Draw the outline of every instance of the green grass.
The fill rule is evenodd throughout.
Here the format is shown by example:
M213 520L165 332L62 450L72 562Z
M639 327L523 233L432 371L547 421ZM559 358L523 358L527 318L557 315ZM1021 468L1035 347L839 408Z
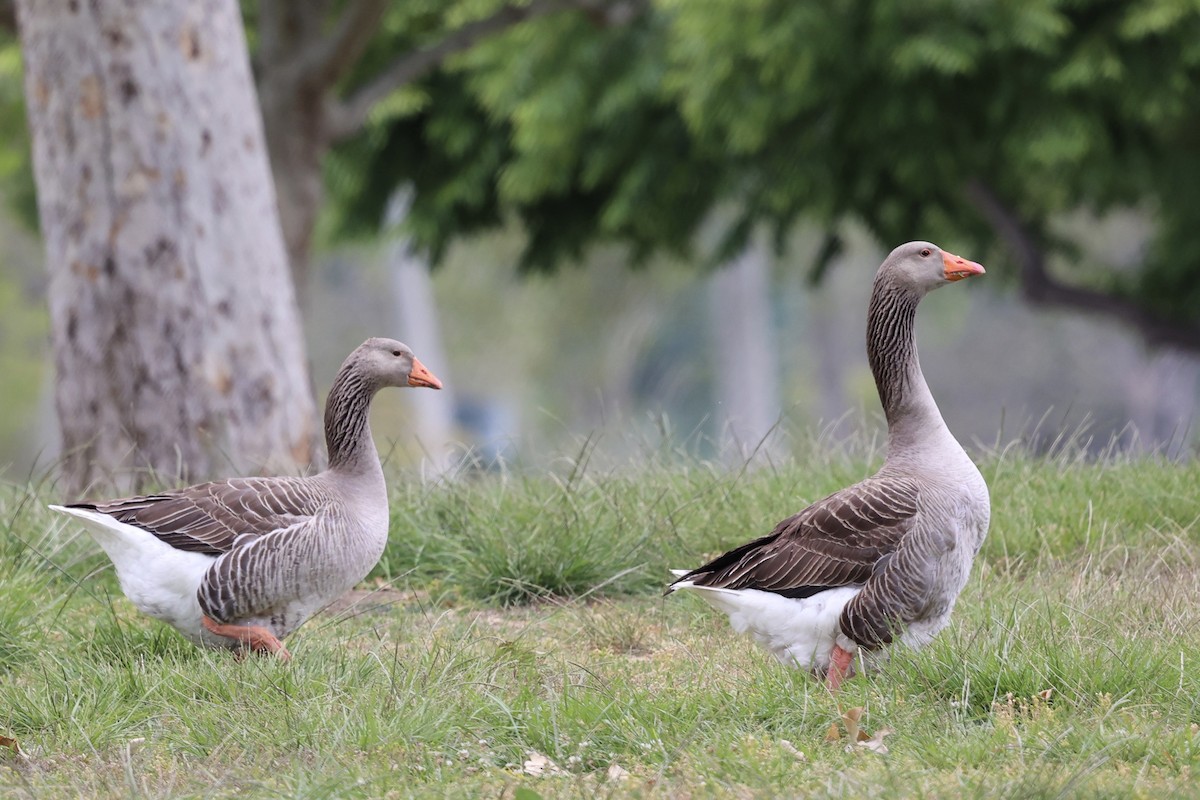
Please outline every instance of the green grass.
M1191 774L1200 763L1200 465L1063 455L1039 460L1011 450L981 459L994 497L993 528L950 627L926 651L898 651L881 672L853 679L836 703L813 679L775 664L694 597L659 597L668 566L683 567L768 529L781 517L866 473L871 458L815 459L773 470L736 474L700 463L652 463L610 475L569 468L559 477L490 476L441 488L394 481L392 540L378 570L349 608L317 617L289 640L292 663L202 651L130 607L91 540L44 508L50 493L0 486L0 735L16 738L25 755L0 750L0 797L770 797L1195 796ZM827 730L850 707L863 707L865 729L891 728L887 755L824 740ZM552 774L522 774L533 753L553 761ZM629 777L609 777L614 763Z

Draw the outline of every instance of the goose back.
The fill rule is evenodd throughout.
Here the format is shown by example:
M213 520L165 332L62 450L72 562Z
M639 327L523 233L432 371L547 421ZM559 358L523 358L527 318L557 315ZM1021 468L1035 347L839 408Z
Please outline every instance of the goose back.
M754 588L792 598L805 598L826 589L865 583L882 559L892 552L898 542L911 530L918 506L918 488L912 480L875 476L830 495L797 514L780 522L770 534L734 549L679 578L703 586L730 589Z
M263 535L307 521L332 499L322 486L304 478L277 477L273 478L240 478L199 484L183 490L119 499L105 502L86 502L67 504L71 508L85 509L105 514L120 522L138 527L169 545L178 549L217 556Z

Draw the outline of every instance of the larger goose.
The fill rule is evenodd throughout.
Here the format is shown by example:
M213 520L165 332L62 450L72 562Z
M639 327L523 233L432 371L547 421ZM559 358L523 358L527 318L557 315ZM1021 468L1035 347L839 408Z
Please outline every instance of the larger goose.
M876 274L868 310L867 353L888 425L887 457L877 474L823 499L778 524L770 534L736 548L692 571L680 571L666 593L681 589L697 591L713 606L727 613L735 630L749 634L782 661L824 675L832 691L852 672L855 656L872 654L897 639L915 647L929 642L945 625L987 531L990 513L989 491L981 475L946 426L922 374L915 343L914 322L917 305L926 294L942 285L984 272L983 267L918 240L893 249Z
M174 491L102 502L84 502L50 508L77 517L112 559L123 591L140 611L167 622L197 645L276 653L285 660L290 657L280 640L367 575L382 554L388 535L388 498L381 465L368 425L368 409L375 392L386 386L442 388L439 380L399 341L372 337L346 357L326 401L325 424L329 469L310 477L239 478L205 483Z

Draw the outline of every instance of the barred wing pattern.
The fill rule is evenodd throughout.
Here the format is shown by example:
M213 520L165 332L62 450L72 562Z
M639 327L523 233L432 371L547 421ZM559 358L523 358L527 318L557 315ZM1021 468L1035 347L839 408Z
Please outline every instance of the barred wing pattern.
M844 630L848 617L859 621L864 636L860 640L851 629L846 633L869 647L888 642L895 619L891 610L905 604L903 598L890 596L891 580L885 585L872 586L882 577L894 571L887 568L895 555L905 550L905 539L914 530L918 509L918 487L916 481L905 477L877 475L829 496L778 524L773 533L737 548L677 579L676 583L689 580L700 586L730 589L758 589L791 598L803 598L831 588L859 584L870 588L870 609L863 608L867 590L850 602L842 619ZM863 623L864 610L873 624Z
M271 614L273 626L285 635L301 621L283 611L293 602L300 599L306 591L322 595L329 587L325 585L330 573L320 565L330 560L323 546L329 538L313 535L313 527L303 522L240 545L217 559L205 574L197 590L201 611L220 622ZM330 513L327 509L314 517L317 527L330 525Z
M309 480L286 477L234 479L201 484L176 491L128 498L99 503L77 503L70 506L104 513L118 521L145 530L176 549L216 556L246 544L263 535L308 521L330 499Z

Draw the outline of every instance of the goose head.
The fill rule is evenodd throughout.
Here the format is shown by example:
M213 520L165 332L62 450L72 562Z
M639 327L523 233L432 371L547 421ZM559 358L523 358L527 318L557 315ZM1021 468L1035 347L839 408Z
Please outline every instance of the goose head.
M888 279L898 285L922 295L945 284L986 272L981 265L944 250L929 242L914 241L899 246L892 251L880 267L879 278Z
M353 361L361 375L378 388L387 386L400 387L424 387L441 390L443 384L415 356L408 346L398 341L386 338L370 338L357 348L346 361Z

